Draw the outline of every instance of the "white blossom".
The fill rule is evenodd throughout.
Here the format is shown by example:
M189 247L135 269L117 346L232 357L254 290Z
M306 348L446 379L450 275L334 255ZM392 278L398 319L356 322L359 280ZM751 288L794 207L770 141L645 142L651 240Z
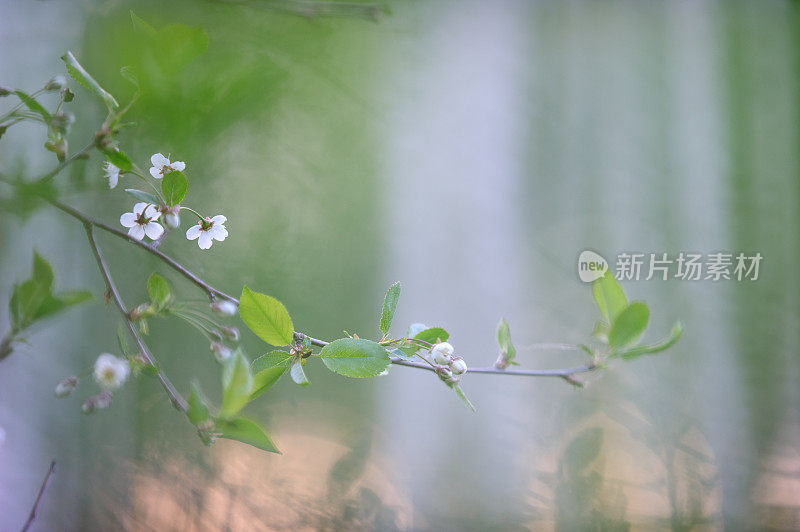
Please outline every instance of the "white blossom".
M160 213L156 207L145 202L139 202L134 205L133 212L125 213L120 217L120 222L122 226L129 228L128 235L137 240L142 240L145 235L154 240L158 239L164 233L164 228L155 221L160 217Z
M151 156L151 161L152 167L149 169L151 176L157 179L162 179L167 174L173 171L183 171L185 168L185 163L181 161L170 162L170 160L161 153L157 153Z
M95 362L93 375L96 382L105 390L111 390L119 388L128 379L130 372L130 366L127 360L119 358L109 353L104 353L99 356Z
M460 375L465 374L468 368L466 363L462 357L453 357L450 363L450 369L454 375Z
M212 311L216 314L223 317L236 315L237 311L237 306L233 302L226 300L212 302L210 306Z
M224 241L228 234L228 232L224 225L227 219L222 215L217 215L211 218L207 217L191 227L187 230L186 235L187 239L192 240L198 239L198 244L200 249L207 249L211 247L213 240Z
M434 345L431 349L431 353L434 358L434 361L438 364L444 365L448 365L451 361L454 350L453 346L447 342L442 342Z
M110 162L106 162L103 167L106 179L108 179L109 187L111 190L117 186L119 178L121 174L120 168L119 168Z

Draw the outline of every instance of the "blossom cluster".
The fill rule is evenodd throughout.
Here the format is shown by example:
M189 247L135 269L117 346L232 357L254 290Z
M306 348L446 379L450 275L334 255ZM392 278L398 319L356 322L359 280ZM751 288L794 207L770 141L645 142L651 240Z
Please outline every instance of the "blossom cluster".
M454 356L454 348L449 342L441 342L432 346L430 352L436 365L436 372L443 381L450 385L456 385L460 380L462 375L467 372L468 368L466 363L461 356Z
M133 165L127 172L109 161L102 166L110 189L115 188L122 177L129 173L137 177L151 186L156 195L136 190L126 190L140 198L144 196L152 197L155 201L141 201L136 203L131 211L121 215L120 224L127 229L130 237L140 241L146 237L155 242L165 236L166 232L162 222L172 229L180 228L180 212L185 209L197 216L198 222L190 227L185 233L188 240L196 240L200 249L209 249L215 241L224 241L229 234L225 225L227 218L220 214L211 217L202 215L193 209L179 204L170 205L156 187L140 172ZM181 173L187 167L184 161L172 161L161 153L155 153L150 158L151 166L148 172L153 179L162 180L169 174L175 172Z
M131 365L127 359L121 358L109 353L101 353L96 360L91 371L94 380L101 389L100 393L89 398L82 404L81 409L84 413L89 414L99 410L107 409L110 405L113 398L113 391L119 389L128 379L131 373ZM70 376L60 381L57 385L54 392L55 396L61 398L69 396L78 385L80 379L76 376Z

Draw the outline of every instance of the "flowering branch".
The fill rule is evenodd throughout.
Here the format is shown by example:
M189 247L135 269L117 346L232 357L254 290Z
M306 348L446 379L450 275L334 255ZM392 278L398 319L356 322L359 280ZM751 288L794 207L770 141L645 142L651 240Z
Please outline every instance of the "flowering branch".
M117 289L94 236L92 223L85 223L84 227L94 256L107 287L107 291L119 310L128 329L135 341L146 363L155 368L157 373L157 377L176 409L186 412L188 408L187 402L180 394L165 374L158 367L148 347L142 338L131 318Z

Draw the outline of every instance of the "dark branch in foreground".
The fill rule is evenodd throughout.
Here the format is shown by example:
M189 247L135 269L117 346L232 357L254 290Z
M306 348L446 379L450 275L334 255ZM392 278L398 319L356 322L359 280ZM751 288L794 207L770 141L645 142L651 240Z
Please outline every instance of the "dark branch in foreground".
M164 373L157 365L150 351L135 326L114 283L94 236L92 223L85 223L86 234L101 273L105 281L108 292L118 308L129 331L147 362L156 369L158 378L175 407L184 412L188 412L188 404Z
M42 483L26 523L22 526L21 532L27 532L35 520L45 491L49 482L55 471L56 463L54 459L50 464L48 471Z
M95 219L72 207L51 199L44 198L62 211L79 220L86 226L93 248L96 249L93 235L90 229L96 227L127 241L145 250L158 258L187 279L206 292L211 299L218 297L232 302L238 305L238 299L210 285L178 262L158 249L154 246L130 237L127 233ZM581 385L581 381L575 378L576 374L591 372L601 368L597 363L591 362L585 365L561 369L523 370L509 370L492 367L476 367L468 369L468 373L544 377L557 377L575 385ZM397 365L433 371L433 368L429 365L392 357L391 362ZM131 331L141 348L144 344L135 329L134 325L128 318L127 312L116 294L115 299L118 303ZM328 342L308 336L303 333L295 331L294 335L297 341L307 337L314 346L321 347L327 346ZM170 383L160 372L159 377L163 382ZM179 395L169 394L175 404L176 396L182 400ZM146 346L142 349L145 356L149 356ZM101 271L106 270L100 258ZM551 344L542 344L542 348L549 348ZM180 403L176 403L177 407L183 409ZM104 274L108 282L110 278ZM113 289L112 296L117 292Z

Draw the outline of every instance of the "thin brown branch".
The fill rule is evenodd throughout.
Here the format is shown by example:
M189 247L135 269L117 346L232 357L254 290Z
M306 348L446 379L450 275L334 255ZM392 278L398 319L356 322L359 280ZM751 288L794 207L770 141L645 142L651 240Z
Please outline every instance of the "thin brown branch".
M44 493L51 478L54 475L56 463L54 459L50 464L48 471L41 485L37 496L35 500L26 523L22 526L21 532L27 532L37 517L38 512Z
M156 363L152 354L136 328L115 285L95 238L92 223L85 223L84 225L89 242L101 273L105 281L108 292L118 308L129 331L147 362L157 370L157 377L176 408L184 412L188 412L188 405L186 401L175 388L168 378Z

